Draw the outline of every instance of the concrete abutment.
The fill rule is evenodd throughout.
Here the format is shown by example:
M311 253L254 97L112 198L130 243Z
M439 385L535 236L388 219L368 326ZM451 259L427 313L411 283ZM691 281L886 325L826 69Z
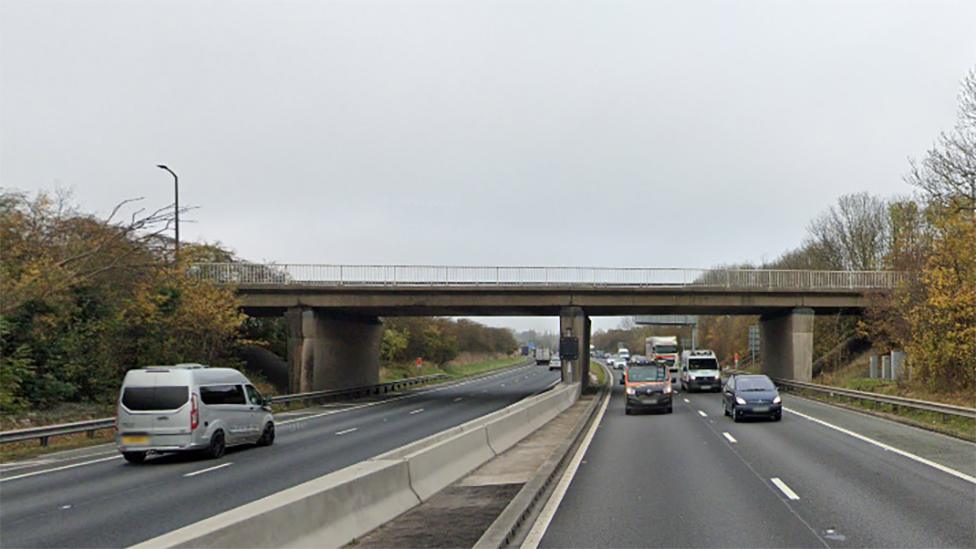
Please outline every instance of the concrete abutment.
M382 323L376 316L340 315L306 307L292 307L286 311L285 316L288 334L288 355L290 392L294 393L379 384L379 352L382 335Z
M806 308L796 308L782 314L761 316L760 327L762 347L761 349L763 372L771 377L800 381L810 381L812 377L814 322L814 310Z

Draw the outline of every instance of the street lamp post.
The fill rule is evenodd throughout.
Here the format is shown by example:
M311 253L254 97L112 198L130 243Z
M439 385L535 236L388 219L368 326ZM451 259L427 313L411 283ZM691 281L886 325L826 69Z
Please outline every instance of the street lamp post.
M174 179L174 209L175 231L175 260L177 264L179 262L180 246L179 221L179 196L178 175L165 165L159 164L157 167L166 171L172 175Z

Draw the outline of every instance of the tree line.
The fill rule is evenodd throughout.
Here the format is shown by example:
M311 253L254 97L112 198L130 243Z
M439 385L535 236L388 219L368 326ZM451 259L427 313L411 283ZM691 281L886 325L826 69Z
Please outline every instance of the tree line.
M240 304L231 287L201 280L187 269L194 262L238 262L234 254L218 244L183 243L179 260L173 255L173 241L166 236L173 228L173 205L148 212L139 201L122 201L105 218L85 213L72 204L69 194L41 192L32 196L14 189L0 190L0 413L14 413L29 409L47 408L65 402L112 403L125 372L134 367L191 362L242 368L241 351L246 346L259 345L285 358L288 336L282 319L248 318L240 312ZM443 364L462 352L509 353L518 348L511 331L487 327L472 321L435 318L386 318L381 352L385 361L426 360Z

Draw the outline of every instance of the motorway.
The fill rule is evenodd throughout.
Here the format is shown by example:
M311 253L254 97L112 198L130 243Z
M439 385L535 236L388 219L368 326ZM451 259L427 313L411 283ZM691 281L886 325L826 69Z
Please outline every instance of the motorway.
M531 533L527 546L553 547L974 547L976 536L976 445L846 410L784 395L785 414L781 422L755 421L735 423L723 415L719 393L677 395L673 414L625 416L623 387L615 384L612 397L575 474L566 474L564 497L558 492ZM822 422L890 441L891 446L908 451L913 447L940 454L939 460L963 476L950 474L937 464L925 464L830 427Z
M113 448L104 446L97 452L65 461L53 461L34 467L6 468L0 478L0 544L4 547L59 547L126 546L143 541L364 460L499 409L547 388L559 379L559 373L537 366L521 366L472 380L415 391L402 396L340 409L321 408L313 412L279 418L275 445L266 448L250 447L230 448L221 460L204 460L184 455L163 455L139 465L126 464Z

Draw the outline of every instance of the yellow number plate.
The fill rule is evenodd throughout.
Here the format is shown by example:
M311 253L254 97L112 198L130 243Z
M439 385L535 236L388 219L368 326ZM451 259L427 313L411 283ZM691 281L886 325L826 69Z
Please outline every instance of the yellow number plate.
M150 440L149 436L145 435L124 435L122 438L123 445L130 445L149 444Z

